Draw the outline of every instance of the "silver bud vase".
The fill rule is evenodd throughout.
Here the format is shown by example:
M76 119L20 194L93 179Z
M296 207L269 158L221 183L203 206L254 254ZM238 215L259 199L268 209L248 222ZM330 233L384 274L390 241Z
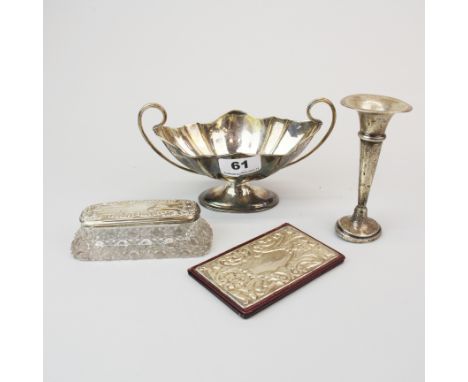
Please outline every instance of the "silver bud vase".
M336 232L339 237L347 241L357 243L364 243L374 241L380 237L382 230L378 222L367 216L367 202L379 158L382 145L386 137L385 133L389 122L395 113L408 112L412 110L412 106L400 100L386 96L366 94L357 94L345 97L340 101L343 106L356 110L359 115L360 125L359 136L361 141L360 150L360 163L359 182L358 203L351 216L345 216L339 219L336 224Z

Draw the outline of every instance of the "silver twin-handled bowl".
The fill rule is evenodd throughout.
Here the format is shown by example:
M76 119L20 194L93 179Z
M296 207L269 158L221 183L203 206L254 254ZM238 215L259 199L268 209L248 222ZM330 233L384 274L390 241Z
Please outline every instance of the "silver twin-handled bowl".
M274 207L280 201L275 193L262 187L251 185L251 181L263 179L283 168L299 162L312 154L323 144L333 130L336 119L336 111L332 102L324 97L310 103L307 108L308 121L299 122L287 119L272 117L259 119L240 111L235 110L227 113L210 123L194 123L175 128L165 126L167 114L164 108L156 103L150 103L142 107L138 115L138 126L145 140L157 154L170 163L183 170L224 180L224 184L204 191L199 197L200 204L210 209L229 212L256 212ZM162 121L153 127L153 131L164 143L167 148L179 163L175 162L164 155L151 141L143 128L142 119L144 112L152 107L162 112ZM329 129L317 145L304 154L303 152L322 125L321 121L312 117L311 110L314 105L323 102L331 107L332 117Z

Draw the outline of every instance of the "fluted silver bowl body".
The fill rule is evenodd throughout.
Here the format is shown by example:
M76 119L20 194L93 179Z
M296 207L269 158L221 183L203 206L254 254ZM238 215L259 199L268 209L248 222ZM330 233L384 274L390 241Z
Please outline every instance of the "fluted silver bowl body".
M156 127L155 131L175 158L184 165L195 172L214 178L237 183L261 179L267 177L290 163L300 155L321 126L321 121L296 122L291 120L273 117L262 119L258 119L240 111L232 111L225 114L212 123L205 124L199 123L190 124L177 128L172 128L165 126ZM260 155L261 163L261 168L256 172L244 175L234 176L224 173L220 170L219 159L240 159Z
M336 117L335 108L329 99L321 98L310 103L307 109L308 121L301 122L275 117L259 119L238 110L228 112L211 123L194 123L175 128L165 126L167 115L163 107L154 103L145 105L140 111L138 117L139 128L144 138L157 154L175 166L187 171L227 181L221 186L212 188L202 193L199 198L201 204L210 209L233 212L253 212L271 208L278 203L278 196L273 192L257 186L252 186L248 182L265 178L279 170L306 158L322 145L333 129ZM165 156L151 141L145 132L142 123L142 115L148 108L155 108L161 111L163 118L159 124L153 127L153 131L162 141L179 163L173 161ZM322 101L331 107L332 113L332 122L327 132L314 148L301 156L304 150L321 127L322 122L312 117L310 113L311 107Z

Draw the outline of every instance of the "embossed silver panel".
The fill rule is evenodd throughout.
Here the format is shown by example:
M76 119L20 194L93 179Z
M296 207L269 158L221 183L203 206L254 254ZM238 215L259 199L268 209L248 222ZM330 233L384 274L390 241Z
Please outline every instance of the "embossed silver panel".
M126 226L134 225L183 223L192 222L198 219L200 212L198 204L189 200L138 200L136 201L123 201L95 204L88 207L81 213L80 220L82 226L89 227L103 227Z
M264 300L276 292L305 277L343 256L336 251L290 225L284 225L273 231L194 268L196 272L222 292L226 296L242 307L247 308Z

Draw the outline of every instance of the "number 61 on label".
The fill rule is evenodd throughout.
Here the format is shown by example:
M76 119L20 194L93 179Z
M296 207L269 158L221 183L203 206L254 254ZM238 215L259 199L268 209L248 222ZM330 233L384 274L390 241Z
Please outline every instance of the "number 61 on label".
M252 173L259 171L261 168L261 160L260 156L253 156L252 157L248 157L232 159L219 158L219 164L220 170L223 175L231 176L235 177Z

